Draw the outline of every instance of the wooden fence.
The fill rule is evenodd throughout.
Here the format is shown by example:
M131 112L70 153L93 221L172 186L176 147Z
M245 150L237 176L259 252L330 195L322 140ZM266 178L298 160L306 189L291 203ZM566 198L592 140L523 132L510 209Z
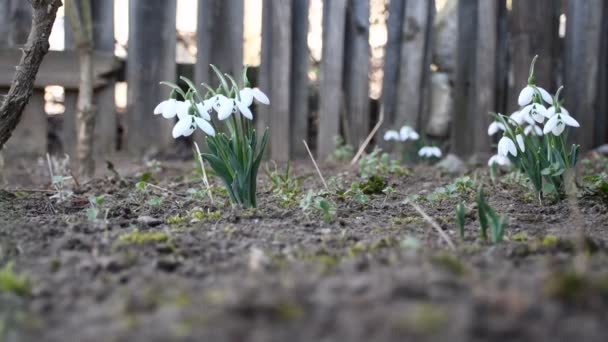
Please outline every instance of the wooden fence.
M459 0L456 15L458 20L454 70L450 70L454 100L448 144L450 151L462 156L490 152L491 140L486 133L490 111L513 112L519 90L525 85L530 61L535 54L542 55L537 66L538 83L553 93L561 83L565 85L566 106L583 127L575 131L574 137L586 150L606 142L608 133L608 38L608 2L600 0ZM261 64L255 78L271 99L271 106L256 109L256 128L271 127L270 156L278 161L306 156L301 140L308 139L320 158L326 158L334 149L334 136L341 135L357 147L376 123L377 107L370 106L369 90L370 84L370 0L325 0L323 11L323 49L318 84L310 84L309 73L312 67L307 41L309 0L263 0ZM123 148L135 155L156 151L170 151L175 142L170 137L170 122L151 115L155 105L169 93L158 85L158 80L176 80L176 0L129 0L129 42L125 73L128 84L128 106L124 119ZM386 10L388 38L384 55L381 105L385 115L383 130L409 124L424 132L429 119L431 96L435 8L435 0L389 0ZM75 138L74 118L78 67L75 52L69 51L49 53L37 78L37 89L18 128L6 150L39 155L45 153L47 131L42 88L47 85L60 85L66 88L62 141L66 152L73 153ZM210 78L208 64L214 63L227 72L239 75L243 56L243 0L199 0L198 11L197 59L191 75L199 83ZM121 62L112 56L114 43L113 1L93 0L96 54L96 102L99 113L96 126L96 153L103 155L114 152L117 146L117 115L114 105L114 84L121 76ZM19 55L17 50L29 31L29 3L21 0L0 0L0 92L8 86ZM565 37L560 37L559 26L564 14L567 19ZM66 37L66 47L71 48L69 33Z

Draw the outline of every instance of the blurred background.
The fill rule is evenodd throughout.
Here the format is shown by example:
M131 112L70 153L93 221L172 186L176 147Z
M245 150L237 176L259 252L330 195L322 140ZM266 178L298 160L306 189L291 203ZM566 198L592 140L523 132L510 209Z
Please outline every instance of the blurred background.
M608 107L608 2L600 0L211 0L92 0L95 59L95 103L97 108L94 153L99 161L117 153L143 159L191 156L191 139L172 140L170 122L152 114L155 105L167 97L169 92L157 83L162 80L177 81L179 75L215 84L208 66L211 62L239 78L243 63L251 66L249 77L271 98L271 107L256 109L255 118L257 128L271 127L270 157L278 161L306 157L302 139L307 140L319 158L324 159L334 151L336 135L357 148L383 115L382 125L374 141L382 146L382 132L407 124L462 158L490 153L493 140L486 134L491 112L511 113L517 109L517 96L527 81L529 64L535 54L539 54L536 83L553 93L564 83L565 106L581 125L572 138L588 150L607 142L606 111ZM61 8L50 39L51 49L39 72L35 91L18 128L2 153L7 162L31 156L74 154L76 141L75 112L78 87L78 63L69 22ZM30 27L31 13L29 2L21 0L0 0L0 93L6 93Z

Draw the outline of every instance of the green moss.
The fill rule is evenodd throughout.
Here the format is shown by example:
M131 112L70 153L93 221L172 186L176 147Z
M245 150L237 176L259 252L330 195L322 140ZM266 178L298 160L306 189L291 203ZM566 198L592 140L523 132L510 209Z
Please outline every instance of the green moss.
M170 239L167 233L159 231L143 231L135 230L133 231L119 236L118 241L124 243L142 244L149 242L168 242Z
M365 195L381 194L386 185L386 181L381 177L377 175L373 175L364 182L360 183L360 188Z
M456 275L463 275L467 269L464 265L456 256L443 252L441 252L432 257L431 260L433 263Z
M541 242L543 246L548 247L552 247L556 246L559 242L559 237L555 236L557 235L548 234L543 238L542 242Z
M445 308L429 303L417 304L412 311L405 313L402 320L402 324L407 330L419 335L431 335L447 324L449 317L447 310Z
M423 224L424 220L418 216L410 216L408 217L396 217L391 219L392 223L397 225L414 224Z
M0 291L11 293L21 296L28 296L31 292L31 287L29 279L26 275L22 274L18 274L13 271L13 264L9 261L0 271Z
M202 210L195 210L191 211L190 216L194 219L199 220L218 219L222 217L222 215L221 211L210 211L206 212Z
M285 320L294 320L299 318L303 316L305 312L302 306L297 303L290 301L280 302L274 307L274 311L278 318Z
M181 216L182 215L176 214L178 215L169 216L166 220L167 224L174 225L176 225L184 223L186 220L186 218Z
M510 240L515 241L527 241L529 238L528 233L524 231L513 234L513 235L510 236Z

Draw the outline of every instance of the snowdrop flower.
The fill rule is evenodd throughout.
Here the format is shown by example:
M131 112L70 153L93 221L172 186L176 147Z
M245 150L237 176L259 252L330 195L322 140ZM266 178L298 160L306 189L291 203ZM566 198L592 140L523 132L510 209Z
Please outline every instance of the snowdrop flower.
M560 136L564 131L566 126L576 127L580 127L580 124L571 116L570 116L565 108L561 108L557 109L557 113L555 107L551 107L548 111L548 115L552 115L545 125L543 131L544 134L548 134L550 132L556 136Z
M186 103L182 101L178 101L174 98L170 98L170 99L163 101L156 106L154 110L154 115L162 114L163 118L169 119L175 117L177 113L181 106L182 106Z
M546 116L547 118L547 110L542 104L538 103L531 103L533 104L528 105L521 110L521 114L524 118L529 117L531 118L538 123L543 123L545 118Z
M531 124L533 125L528 125L528 126L524 128L524 134L527 135L534 134L538 136L542 136L543 134L543 129L539 126L535 124Z
M412 127L408 126L404 126L400 129L399 134L399 136L401 141L413 140L417 140L419 139L419 135Z
M491 123L488 128L488 135L490 136L494 135L500 130L505 131L505 128L503 124L495 121Z
M189 114L190 107L185 111L178 111L177 114L179 120L175 125L172 131L173 138L177 138L181 136L185 137L189 136L194 132L197 127L201 128L207 135L215 136L215 131L213 127L204 117L200 117L193 115ZM197 107L198 110L198 104Z
M503 136L499 141L497 148L498 154L502 156L507 157L509 153L514 156L517 156L517 149L512 139L506 136Z
M422 147L417 154L421 157L428 158L434 157L439 158L443 155L442 154L441 150L437 147L431 146L424 146L426 147Z
M399 132L398 132L394 130L387 130L384 135L384 139L385 141L396 140L401 140Z
M517 124L522 125L522 124L527 123L531 125L535 123L535 122L530 115L522 110L523 111L517 111L513 113L510 115L510 119L516 122Z
M216 95L210 99L213 103L213 107L216 111L218 115L218 119L223 121L229 117L233 113L235 109L235 105L233 100L223 95Z
M508 166L512 163L511 162L508 157L498 154L496 154L491 157L488 162L488 166L496 165L503 166Z
M518 104L522 107L529 105L533 100L535 94L539 94L542 99L546 102L550 104L553 102L551 95L544 89L531 84L529 84L524 88L522 89L518 97Z
M252 88L246 87L239 91L239 96L243 104L248 107L252 105L254 97L258 102L266 105L270 104L269 98L258 88Z

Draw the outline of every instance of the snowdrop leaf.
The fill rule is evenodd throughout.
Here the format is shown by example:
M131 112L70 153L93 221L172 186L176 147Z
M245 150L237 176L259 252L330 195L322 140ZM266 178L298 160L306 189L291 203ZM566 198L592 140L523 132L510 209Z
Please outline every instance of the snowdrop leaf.
M230 93L230 87L229 87L227 82L221 71L214 65L212 64L210 64L210 66L218 78L224 91L226 95Z

